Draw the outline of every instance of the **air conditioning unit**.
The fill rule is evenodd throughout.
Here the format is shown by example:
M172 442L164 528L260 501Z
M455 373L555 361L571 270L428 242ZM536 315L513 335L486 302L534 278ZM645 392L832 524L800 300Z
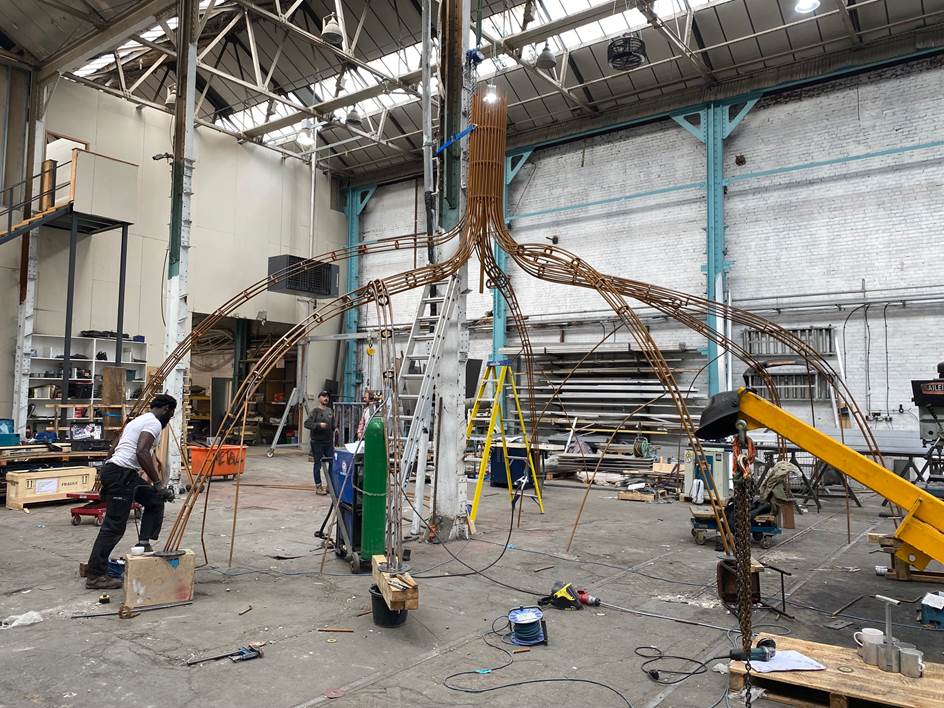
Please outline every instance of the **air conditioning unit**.
M286 254L268 257L268 274L270 278L287 269L296 267L293 272L270 283L267 289L271 292L283 293L305 297L337 297L339 293L339 267L334 264L317 262L309 268L301 268L297 266L310 260L300 257Z

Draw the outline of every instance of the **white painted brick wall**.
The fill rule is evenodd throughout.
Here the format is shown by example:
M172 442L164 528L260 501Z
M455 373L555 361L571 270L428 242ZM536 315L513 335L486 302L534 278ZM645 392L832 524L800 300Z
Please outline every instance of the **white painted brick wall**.
M727 246L732 265L730 284L735 299L854 290L942 284L944 280L931 255L941 236L940 212L944 190L944 148L933 148L731 183L726 200ZM940 111L940 87L944 81L944 62L936 59L852 78L760 102L728 140L724 173L731 175L853 155L940 140L944 132L944 116ZM943 308L893 307L886 310L890 360L888 404L893 420L875 427L915 428L909 380L933 376L936 363L944 358ZM875 304L869 308L871 343L866 357L863 309L852 315L846 326L846 378L862 410L886 411L883 307ZM832 324L841 330L849 309L831 314L775 320L787 327ZM832 419L824 406L817 416L821 423ZM741 167L733 162L740 153L748 162ZM866 360L872 385L866 387ZM798 409L809 416L808 405ZM897 413L900 404L907 413Z
M867 289L944 284L935 256L941 242L940 212L944 193L944 149L937 148L731 183L726 199L727 240L731 287L735 300L861 289L863 278ZM944 84L944 59L931 59L762 100L727 141L724 173L732 175L939 140L944 133L944 114L940 110L940 86ZM698 294L704 294L705 200L699 189L519 220L511 228L518 242L543 243L557 235L560 244L601 270ZM524 213L704 180L704 147L672 121L658 122L535 152L518 175L510 191L512 213ZM894 420L880 425L913 429L910 379L930 377L937 362L944 359L943 308L895 307L887 308L889 351L889 403ZM605 310L606 304L593 292L538 281L511 267L511 279L525 315ZM419 224L423 229L422 197L411 183L380 188L363 214L364 238L412 232L415 194L419 194ZM847 379L863 410L868 405L865 381L866 353L861 309L846 324ZM870 341L871 409L885 411L884 325L880 305L869 308ZM363 257L363 279L412 267L412 253ZM666 347L683 341L696 348L704 343L679 326L655 324L652 333ZM774 319L785 326L842 325L846 311ZM567 328L567 341L597 341L604 331L597 325ZM399 296L395 301L397 320L407 322L416 308L415 296ZM472 320L491 309L491 298L470 294L469 316ZM472 356L483 355L491 349L487 332L472 333ZM535 343L559 341L559 330L541 329L531 335ZM470 288L477 290L478 264L470 264ZM821 423L832 419L828 409L821 406ZM734 164L739 153L748 160L742 168ZM735 385L742 370L736 366Z

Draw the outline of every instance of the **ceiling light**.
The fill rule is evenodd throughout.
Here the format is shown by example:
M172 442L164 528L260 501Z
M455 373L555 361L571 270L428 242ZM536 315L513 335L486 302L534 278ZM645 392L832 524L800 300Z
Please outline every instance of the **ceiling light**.
M498 101L497 86L493 83L489 83L486 88L485 94L483 98L484 102L487 103L492 104Z
M351 107L347 112L345 119L345 123L348 125L352 125L358 127L363 126L363 120L356 108L357 107Z
M321 37L325 42L338 47L343 45L343 38L340 26L334 14L333 12L325 17Z
M535 67L540 70L547 71L553 70L556 66L556 57L549 47L547 41L535 61Z
M296 142L303 147L308 148L315 144L315 138L311 120L307 119L304 123L302 128L296 136Z
M176 84L170 84L167 88L166 96L164 102L164 106L170 106L175 105L176 101Z
M649 60L646 51L646 45L638 35L627 33L610 41L607 50L608 63L611 68L619 70L627 70L646 64Z
M820 0L798 0L795 6L795 12L803 14L808 14L813 12L819 8L820 4Z

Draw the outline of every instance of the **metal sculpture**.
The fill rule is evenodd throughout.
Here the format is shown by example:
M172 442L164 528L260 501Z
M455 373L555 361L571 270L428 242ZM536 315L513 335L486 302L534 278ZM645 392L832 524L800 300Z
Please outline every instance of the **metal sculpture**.
M728 350L759 374L775 403L778 399L776 387L762 365L738 344L705 323L709 314L763 331L804 358L809 370L819 372L846 402L874 457L881 460L873 435L844 382L813 348L786 330L757 315L721 303L639 281L601 274L578 256L552 245L517 244L504 224L503 197L506 132L506 107L504 99L486 103L478 94L472 100L471 121L477 126L469 141L470 154L466 213L459 225L433 239L440 247L458 237L457 249L442 262L379 279L331 301L294 326L261 357L238 389L217 433L218 440L201 469L194 472L194 481L167 539L166 550L178 548L191 514L210 476L223 440L245 424L247 402L283 355L324 322L351 308L374 303L378 309L384 393L384 414L387 424L392 495L388 534L388 556L398 555L402 504L399 437L390 431L399 431L397 390L390 296L438 282L455 273L476 253L489 287L497 288L505 299L521 344L528 391L533 389L532 351L526 325L508 276L498 267L492 254L495 245L504 249L523 272L542 280L596 290L617 315L647 359L676 408L684 432L702 472L710 479L702 448L678 385L658 346L625 298L632 298L654 308ZM405 248L423 239L414 234L334 251L296 265L241 292L198 325L153 376L139 406L158 389L167 373L182 360L194 342L225 315L264 290L273 279L284 278L320 263L339 261L359 253L377 253ZM723 513L718 513L722 542L728 554L734 551L731 532ZM533 396L528 396L533 440L537 440L539 423L547 408L538 417ZM721 503L711 487L708 494L717 513Z

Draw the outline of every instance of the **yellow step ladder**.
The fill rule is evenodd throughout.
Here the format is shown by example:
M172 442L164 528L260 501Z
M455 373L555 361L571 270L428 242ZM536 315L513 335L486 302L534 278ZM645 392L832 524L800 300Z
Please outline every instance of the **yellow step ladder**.
M535 490L535 495L540 511L544 513L543 499L534 464L531 447L524 422L522 410L515 382L515 376L507 359L487 362L473 405L466 431L466 440L470 439L488 384L494 381L495 387L482 456L480 462L469 520L474 523L476 516L496 430L500 435L509 496L514 498L510 464L508 453L508 443L505 431L502 403L506 385L510 385L516 415L520 430L527 463Z

